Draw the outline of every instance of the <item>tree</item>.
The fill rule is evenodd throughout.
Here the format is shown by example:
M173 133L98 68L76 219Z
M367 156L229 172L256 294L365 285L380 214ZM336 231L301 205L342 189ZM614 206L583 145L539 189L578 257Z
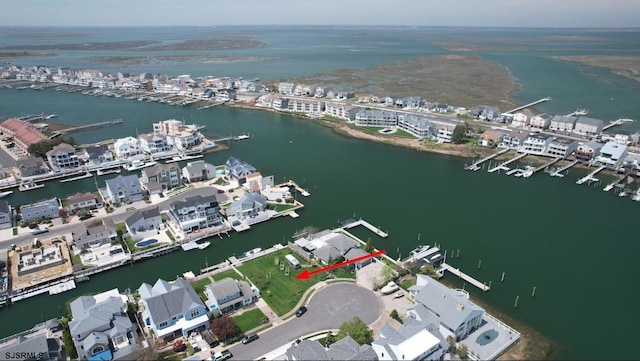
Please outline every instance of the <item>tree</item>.
M396 309L393 309L390 314L390 317L395 320L401 323L403 323L402 320L399 315Z
M469 125L465 123L466 124L456 125L455 127L452 134L452 142L456 144L462 144L466 142L467 140L467 133L469 130Z
M374 247L371 238L368 238L365 245L363 249L368 253L370 253L374 252Z
M177 352L181 352L185 350L186 348L182 339L181 338L177 340L176 340L173 345L172 348L173 351L177 353Z
M66 316L61 319L61 323L63 330L63 341L65 346L65 350L68 356L72 359L77 359L77 351L73 342L68 324L69 320Z
M239 334L240 330L236 323L234 319L227 315L222 316L217 318L212 319L210 327L211 331L215 334L218 339L225 341L234 336Z
M365 344L370 344L373 340L373 332L359 317L355 317L350 320L345 322L341 325L338 333L335 340L339 340L347 336L349 336L356 342L361 345L367 343Z
M455 352L456 350L456 342L457 342L455 337L451 335L449 335L448 337L447 335L446 341L448 342L449 346L449 352Z
M456 351L456 353L459 357L463 359L467 358L468 348L465 344L461 344Z

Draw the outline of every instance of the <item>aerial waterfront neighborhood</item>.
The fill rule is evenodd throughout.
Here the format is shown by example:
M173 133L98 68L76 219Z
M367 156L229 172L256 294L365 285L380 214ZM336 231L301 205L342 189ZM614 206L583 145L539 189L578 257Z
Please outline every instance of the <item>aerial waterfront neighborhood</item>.
M299 360L311 359L436 360L448 358L495 359L519 339L520 334L471 301L467 291L448 288L436 280L447 270L466 280L461 270L452 270L435 247L417 250L404 262L386 257L364 259L366 243L349 233L346 227L299 235L292 241L267 250L255 249L194 274L188 272L171 280L160 279L123 292L115 289L71 301L71 320L49 320L18 336L0 341L0 353L48 359L70 357L72 344L78 357L93 360L131 359L149 350L160 353L174 351L186 359L225 359L230 357ZM292 180L277 184L273 176L263 176L254 166L231 155L222 165L207 164L202 155L219 149L220 142L246 139L245 135L225 140L207 139L200 131L204 127L169 118L152 124L152 132L79 147L63 142L61 133L46 133L46 114L7 119L1 122L2 148L16 159L16 167L1 169L0 230L10 236L32 236L27 244L12 244L7 251L0 302L5 306L43 293L56 294L70 290L96 273L176 251L195 251L207 248L215 238L224 239L234 232L244 232L256 224L281 216L299 217L296 211L304 207L299 197L310 194ZM513 149L517 155L488 169L526 177L542 169L555 176L579 162L596 170L577 182L596 182L595 173L607 169L618 174L618 179L604 188L612 189L628 177L640 176L639 134L602 132L626 120L609 123L588 117L585 110L566 115L534 114L524 108L503 112L492 106L458 107L413 96L395 98L385 94L358 96L350 91L334 91L323 86L284 82L269 87L252 80L210 77L193 79L187 74L173 78L145 73L137 75L61 68L12 66L2 69L0 77L24 91L51 89L101 96L111 96L204 109L224 103L243 104L308 117L337 119L383 136L401 136L442 145L455 142L456 130L470 122L482 126L465 132L475 143L498 152L465 167L473 172ZM277 276L294 283L296 269L331 265L340 260L356 260L347 273L334 278L350 287L361 286L382 305L371 321L372 340L362 343L348 335L332 343L328 340L339 327L326 327L282 340L274 336L281 330L313 316L324 317L311 307L315 297L334 288L331 277L313 280L317 286L305 289L290 307L281 312L271 296L249 270L249 264L268 258ZM12 188L24 192L49 186L53 182L72 182L87 178L95 178L96 190L46 199L29 204L11 204ZM259 309L263 317L260 322L228 339L214 331L214 320ZM415 273L412 284L399 287L413 262L435 272L434 277ZM534 156L547 158L542 167L508 168L512 161ZM36 145L56 139L62 140L39 156L30 154ZM279 344L239 346L243 334L242 344L271 337ZM82 224L81 232L56 232L67 224ZM383 238L385 233L361 220L361 224ZM470 283L486 292L490 288L476 280ZM123 215L122 222L115 222L110 215ZM63 332L69 332L72 343L65 342ZM640 200L640 191L634 191L633 200ZM381 283L380 274L389 275ZM386 316L396 310L396 318Z

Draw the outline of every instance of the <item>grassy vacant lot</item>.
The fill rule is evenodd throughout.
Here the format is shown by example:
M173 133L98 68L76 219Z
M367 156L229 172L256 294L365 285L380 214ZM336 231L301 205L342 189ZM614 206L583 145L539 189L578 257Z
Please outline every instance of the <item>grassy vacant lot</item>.
M233 317L237 325L240 329L241 333L245 333L263 324L265 320L269 321L261 310L257 308L246 312L245 312L238 316Z
M328 278L355 278L355 274L351 273L350 270L343 268L336 270L332 273L324 272L312 276L307 280L299 280L294 277L302 270L296 270L289 266L284 257L284 256L293 252L288 249L283 249L278 251L243 264L238 269L260 289L261 296L277 315L282 316L295 307L306 290L316 283ZM280 270L280 264L284 264L285 270L289 267L289 275L286 275L284 270ZM312 271L319 267L308 267L307 270ZM303 260L299 257L295 257L301 261ZM278 265L275 264L278 259Z

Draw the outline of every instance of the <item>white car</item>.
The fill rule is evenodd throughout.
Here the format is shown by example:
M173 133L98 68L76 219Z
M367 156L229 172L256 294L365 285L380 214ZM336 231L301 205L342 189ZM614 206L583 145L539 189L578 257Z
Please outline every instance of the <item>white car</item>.
M38 234L44 233L49 231L49 228L46 226L41 225L31 230L31 233L35 235Z
M404 296L404 293L402 291L398 291L394 296L394 298L400 298Z

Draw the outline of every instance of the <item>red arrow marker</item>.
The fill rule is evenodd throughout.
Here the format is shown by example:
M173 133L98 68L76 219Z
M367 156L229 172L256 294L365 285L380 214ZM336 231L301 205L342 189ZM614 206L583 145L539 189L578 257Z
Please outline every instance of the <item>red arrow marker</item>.
M385 250L381 250L376 252L359 257L346 261L324 267L310 272L306 270L304 270L296 276L296 279L309 279L310 276L323 272L342 267L346 265L358 262L363 260L381 255L385 253Z

